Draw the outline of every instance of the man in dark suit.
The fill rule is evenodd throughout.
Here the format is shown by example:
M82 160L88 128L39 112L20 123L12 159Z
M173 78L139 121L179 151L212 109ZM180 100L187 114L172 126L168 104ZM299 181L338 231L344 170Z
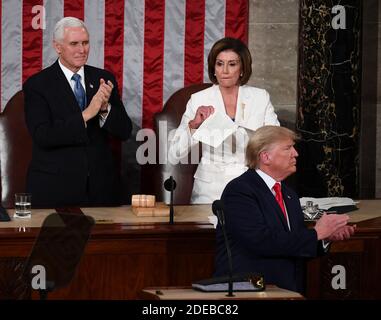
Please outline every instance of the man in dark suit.
M303 292L304 286L304 263L306 258L314 257L328 250L329 241L334 241L348 238L353 234L355 226L347 225L349 217L345 215L323 215L317 222L314 228L309 229L305 227L303 214L297 194L281 181L296 171L296 162L297 152L294 148L295 133L285 127L265 126L256 130L249 142L246 151L246 161L249 168L245 173L233 180L226 186L221 199L224 205L225 221L227 232L231 247L233 263L233 273L243 273L256 272L263 273L266 283L294 291ZM216 276L228 275L228 264L223 236L219 224L217 230Z
M119 177L109 143L109 137L125 140L130 136L132 124L120 99L115 78L109 71L86 65L89 52L89 34L83 22L77 18L65 17L56 24L53 37L53 44L59 58L54 64L29 78L23 85L25 101L25 115L27 126L33 141L33 153L27 176L27 191L32 193L33 207L52 207L76 205L117 205L119 201Z

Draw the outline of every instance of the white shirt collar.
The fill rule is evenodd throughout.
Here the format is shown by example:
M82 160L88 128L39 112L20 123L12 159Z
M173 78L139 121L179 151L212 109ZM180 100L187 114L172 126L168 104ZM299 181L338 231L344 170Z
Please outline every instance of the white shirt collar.
M71 87L74 88L74 81L71 79L74 74L75 73L62 64L60 60L58 58L58 62L60 67L68 81ZM81 77L81 83L83 87L85 90L86 92L84 73L84 66L83 66L78 70L77 75L78 73Z
M260 169L256 169L256 171L258 174L264 181L270 190L273 192L273 190L272 190L274 186L277 181L267 174L261 170Z
M273 189L274 186L277 182L281 184L281 182L279 182L274 179L270 176L261 170L260 169L256 169L256 171L258 174L264 181L274 196L275 196L275 192ZM288 228L291 229L290 224L289 218L288 216L287 207L285 206L286 213L286 217Z

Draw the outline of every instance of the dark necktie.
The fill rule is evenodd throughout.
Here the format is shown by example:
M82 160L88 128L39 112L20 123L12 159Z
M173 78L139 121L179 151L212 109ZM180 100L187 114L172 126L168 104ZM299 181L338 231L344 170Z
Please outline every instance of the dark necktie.
M86 95L83 87L80 80L81 80L81 76L78 74L74 74L71 79L75 81L74 90L74 94L81 110L82 112L85 108L86 104Z
M276 182L274 186L273 185L273 189L275 192L275 197L283 213L286 220L287 220L287 216L283 200L283 198L281 190L281 186L279 182Z

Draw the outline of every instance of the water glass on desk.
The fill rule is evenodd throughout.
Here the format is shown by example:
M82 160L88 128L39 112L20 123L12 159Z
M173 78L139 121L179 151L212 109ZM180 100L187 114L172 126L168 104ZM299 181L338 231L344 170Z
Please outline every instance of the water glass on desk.
M16 193L15 196L15 212L14 217L17 218L30 218L31 216L31 201L32 195L29 193Z

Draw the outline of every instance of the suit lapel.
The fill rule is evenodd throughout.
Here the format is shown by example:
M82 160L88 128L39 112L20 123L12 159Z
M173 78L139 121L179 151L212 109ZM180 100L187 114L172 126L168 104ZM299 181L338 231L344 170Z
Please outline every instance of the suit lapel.
M261 177L257 174L255 170L249 169L253 174L253 180L257 186L259 191L260 189L262 193L265 201L271 206L273 210L272 211L266 214L271 214L275 218L279 224L279 220L280 221L285 229L285 230L289 231L289 229L288 225L281 208L280 207L273 194Z
M246 117L247 117L246 104L246 96L245 91L246 93L245 86L240 86L239 88L237 100L237 108L235 117L235 121L238 123L242 123L244 122Z
M68 81L59 65L57 60L52 66L54 76L56 77L58 93L59 93L59 98L63 105L67 106L71 111L80 111L77 101Z
M76 111L80 111L78 104L72 89L59 65L57 60L55 64L53 64L53 71L57 78L58 85L58 89L60 94L61 101L65 102L64 104L70 107L71 110ZM84 67L85 81L86 91L87 105L89 104L92 98L98 90L99 85L99 81L97 76L93 74L93 73L89 67L85 65Z
M91 100L97 91L99 87L99 80L97 76L95 76L89 67L85 65L84 67L85 79L86 92L87 100L87 104L89 104Z
M295 208L296 205L299 201L299 199L294 199L294 196L290 194L287 187L283 184L282 185L282 192L285 205L287 209L288 216L291 230L295 230L297 228L297 224L298 218L296 215L298 211L296 207Z
M214 85L213 87L214 93L214 97L213 101L214 101L213 105L215 106L216 110L216 111L221 112L224 114L226 114L226 112L222 96L221 92L218 85Z
M239 86L237 100L237 107L235 115L235 120L241 122L242 122L242 118L245 117L245 109L246 105L245 101L247 100L246 93L244 86ZM226 111L224 103L221 92L218 85L215 85L214 88L215 92L214 93L214 99L215 103L214 103L217 110L226 114Z
M237 106L237 114L236 121L238 125L250 130L255 131L258 127L256 122L251 118L251 114L252 108L256 103L255 99L254 101L252 95L250 95L250 89L249 91L246 85L240 87L239 96L238 95Z

